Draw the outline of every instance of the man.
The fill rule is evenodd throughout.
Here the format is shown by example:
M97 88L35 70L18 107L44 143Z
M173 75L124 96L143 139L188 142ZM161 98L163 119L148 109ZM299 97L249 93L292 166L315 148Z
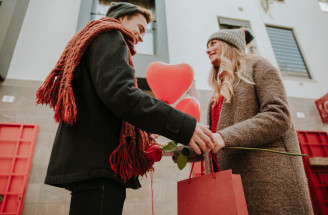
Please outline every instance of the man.
M89 22L68 44L63 54L55 67L37 93L38 103L50 104L55 110L55 120L60 122L54 142L45 183L51 185L65 188L72 191L70 214L95 214L95 212L103 214L121 214L125 198L125 188L138 189L140 185L137 176L143 174L152 167L138 160L143 158L143 144L147 146L149 141L148 136L144 131L159 134L186 145L190 145L198 154L202 150L207 152L214 148L212 134L204 125L197 123L194 118L175 109L164 103L145 94L136 87L136 80L131 57L135 53L134 45L143 40L147 25L153 19L149 10L127 3L112 3L107 13L107 17ZM130 164L135 166L129 169Z

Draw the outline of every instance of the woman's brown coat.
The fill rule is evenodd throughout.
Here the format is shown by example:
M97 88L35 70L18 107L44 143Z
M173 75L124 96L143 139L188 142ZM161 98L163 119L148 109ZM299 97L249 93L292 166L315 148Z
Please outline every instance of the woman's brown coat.
M247 64L247 74L255 84L249 84L241 80L234 83L234 95L230 103L223 102L217 131L223 136L226 146L261 147L285 152L300 153L297 136L292 122L286 95L282 81L278 70L265 60L259 57L252 57ZM218 159L221 170L232 169L233 173L241 175L243 185L249 214L256 215L272 214L301 215L309 215L313 214L307 182L301 157L288 156L261 151L252 151L233 149L224 149L218 151ZM211 171L210 170L208 155L205 159L207 172Z

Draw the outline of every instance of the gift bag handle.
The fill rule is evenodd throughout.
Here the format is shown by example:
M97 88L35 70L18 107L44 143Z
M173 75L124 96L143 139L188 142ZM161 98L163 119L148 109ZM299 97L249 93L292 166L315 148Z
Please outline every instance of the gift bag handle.
M214 171L213 164L213 160L217 167L220 172L221 170L218 164L217 158L217 154L215 153L210 152L210 157L212 173L213 178L217 179L216 178ZM196 155L196 153L195 153L192 164L192 166L189 177L188 182L190 185L191 181L191 176L194 166ZM201 157L201 175L205 175L204 171L203 160L203 154Z
M217 153L210 152L210 157L211 155L210 159L211 163L212 174L213 178L216 178L213 166L213 159L215 164L216 164L216 168L217 166L219 173L221 170L218 164L217 157Z

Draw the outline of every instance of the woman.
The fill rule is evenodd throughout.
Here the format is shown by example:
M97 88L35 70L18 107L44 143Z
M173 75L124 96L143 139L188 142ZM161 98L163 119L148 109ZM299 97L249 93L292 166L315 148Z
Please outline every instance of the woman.
M221 170L232 169L233 173L241 175L249 214L261 215L266 214L287 214L308 215L313 213L308 187L301 157L297 157L258 151L253 151L227 148L219 150L225 146L257 147L286 152L300 153L297 137L291 118L286 95L279 71L262 57L245 54L246 44L245 36L249 37L250 33L244 29L236 29L232 30L222 30L211 35L207 43L207 53L213 66L209 78L210 84L215 91L209 107L209 123L216 139L215 148L211 151L218 154L218 160ZM209 156L205 157L207 173L211 171Z

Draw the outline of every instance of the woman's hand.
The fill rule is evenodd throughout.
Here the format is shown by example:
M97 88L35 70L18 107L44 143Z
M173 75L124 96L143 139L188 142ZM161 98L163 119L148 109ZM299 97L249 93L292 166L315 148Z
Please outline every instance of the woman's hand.
M215 140L214 144L214 148L211 150L213 153L217 153L219 149L223 148L224 146L225 148L225 143L223 138L221 134L219 133L213 133L213 136Z
M209 130L208 126L197 122L193 135L189 143L189 146L193 148L193 149L197 154L201 154L201 151L207 152L211 151L214 147L214 138L211 131Z

